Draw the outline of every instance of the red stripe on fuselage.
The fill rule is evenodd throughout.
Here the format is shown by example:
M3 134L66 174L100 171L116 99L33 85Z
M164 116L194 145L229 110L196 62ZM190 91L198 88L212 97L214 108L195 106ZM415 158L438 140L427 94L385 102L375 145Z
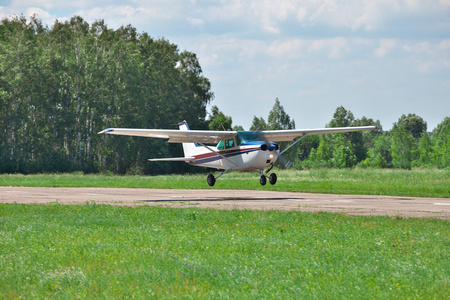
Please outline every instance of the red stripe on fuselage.
M246 148L238 149L226 150L218 151L218 153L224 156L238 152L251 151L260 149L260 147L256 147L254 148ZM197 161L198 160L209 158L211 158L215 156L220 156L216 153L214 152L209 152L204 154L194 155L194 157Z

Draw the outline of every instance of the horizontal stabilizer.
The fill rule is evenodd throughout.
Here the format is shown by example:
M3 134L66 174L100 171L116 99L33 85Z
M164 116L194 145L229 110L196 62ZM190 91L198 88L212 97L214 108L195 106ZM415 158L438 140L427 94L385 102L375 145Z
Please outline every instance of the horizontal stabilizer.
M195 157L177 157L173 158L162 158L148 159L148 161L195 161Z

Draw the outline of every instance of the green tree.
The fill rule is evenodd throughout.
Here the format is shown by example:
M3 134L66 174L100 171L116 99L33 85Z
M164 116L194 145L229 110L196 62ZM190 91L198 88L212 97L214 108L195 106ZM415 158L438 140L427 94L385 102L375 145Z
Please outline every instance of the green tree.
M275 103L272 109L269 113L268 119L267 126L269 130L278 130L295 129L295 121L293 120L291 121L290 117L285 111L278 98L276 98Z
M408 132L417 140L419 139L423 132L426 132L427 128L427 124L421 117L416 115L417 114L410 114L406 115L404 114L399 118L398 122L394 123L393 128L393 130L400 128L404 129Z
M304 168L310 169L311 168L317 168L332 167L332 163L329 146L323 139L320 139L319 144L317 148L312 148L309 155L308 159L304 160L301 165L303 169Z
M356 119L352 122L351 126L376 126L376 130L372 131L367 131L361 132L363 140L363 146L366 151L374 146L374 138L379 135L383 134L383 129L380 121L378 120L375 121L371 118L367 118L364 116L360 119Z
M412 161L416 158L416 145L415 140L412 134L405 129L401 127L394 130L393 131L392 143L391 147L392 159L392 163L395 168L410 169Z
M374 168L384 168L392 166L392 156L391 152L392 138L391 134L386 133L378 135L374 138L374 143L373 147L369 151L369 155L373 164Z
M357 163L366 159L367 155L367 150L364 145L363 132L350 132L348 133L340 133L324 135L323 136L324 141L335 154L343 153L344 150L346 157L350 158L356 157L356 162L351 159L346 163L353 166ZM358 126L363 123L375 122L364 117L362 120L355 120L353 113L341 106L336 109L333 118L327 126L328 127L343 127ZM341 158L335 158L333 165L339 168L341 164L336 162ZM349 150L353 155L347 155ZM330 157L334 157L334 155L330 155Z
M412 163L412 166L423 167L430 167L432 164L432 151L433 151L430 137L427 132L423 132L418 142L417 157Z
M260 131L267 130L267 124L263 117L257 118L259 117L254 116L252 122L252 124L250 128L250 131Z
M276 98L274 105L272 109L269 113L267 124L267 130L280 130L295 129L295 121L291 119L289 115L285 111L278 98ZM276 163L280 168L288 168L295 162L296 158L296 149L296 145L283 154L284 156L278 159ZM287 142L281 142L279 143L281 151L286 148L290 144Z
M444 169L450 169L450 117L446 117L433 131L433 134L431 138L432 146L432 158L433 166Z
M373 162L373 167L376 168L387 168L388 166L388 164L386 160L381 154L382 153L378 153L374 159Z
M333 166L336 168L350 168L355 166L357 162L357 159L353 152L349 147L341 145L341 146L334 151L333 156Z
M211 113L208 119L209 129L218 131L225 130L231 130L232 128L232 120L231 116L227 116L222 112L218 109L218 107L214 105L211 110Z
M342 106L341 106L339 107L338 107L333 115L333 118L330 122L327 127L333 128L334 127L347 127L351 126L355 119L353 114L351 111L347 110Z
M378 153L371 150L375 145L377 138L383 136L382 126L379 120L375 121L370 118L363 117L360 119L355 119L353 113L341 106L336 109L331 121L325 127L377 126L377 130L369 132L354 132L346 133L324 134L319 137L321 143L313 143L313 149L309 150L311 154L301 165L308 168L315 167L328 167L332 166L338 168L349 167L353 167L357 164L364 167L369 167ZM390 142L387 148L390 162ZM308 153L306 150L298 154ZM370 150L370 159L369 156L369 149ZM380 140L378 143L380 147Z
M299 144L297 148L297 156L300 161L306 160L309 156L312 150L313 149L317 149L319 146L320 140L320 136L316 135L309 135L304 138L297 144Z

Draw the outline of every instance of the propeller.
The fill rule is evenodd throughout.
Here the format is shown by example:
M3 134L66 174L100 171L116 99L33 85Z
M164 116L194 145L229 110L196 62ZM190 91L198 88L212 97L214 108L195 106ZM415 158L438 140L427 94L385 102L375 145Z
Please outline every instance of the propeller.
M260 146L263 151L269 150L267 151L274 151L279 150L281 151L277 153L278 159L283 169L286 169L292 166L293 165L292 161L285 157L282 153L278 144L276 143L272 143L265 138L265 135L263 140L264 144ZM272 164L272 167L267 171L270 171L273 166ZM258 131L260 130L256 130L254 132Z
M281 154L277 157L279 158L280 164L282 164L284 169L290 168L293 164L292 161L287 158L282 154Z

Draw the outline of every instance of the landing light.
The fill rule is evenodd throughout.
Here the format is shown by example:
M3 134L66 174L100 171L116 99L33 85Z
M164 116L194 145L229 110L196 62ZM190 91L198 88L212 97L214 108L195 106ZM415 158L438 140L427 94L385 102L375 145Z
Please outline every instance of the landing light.
M273 158L273 154L270 154L269 157L271 160Z

